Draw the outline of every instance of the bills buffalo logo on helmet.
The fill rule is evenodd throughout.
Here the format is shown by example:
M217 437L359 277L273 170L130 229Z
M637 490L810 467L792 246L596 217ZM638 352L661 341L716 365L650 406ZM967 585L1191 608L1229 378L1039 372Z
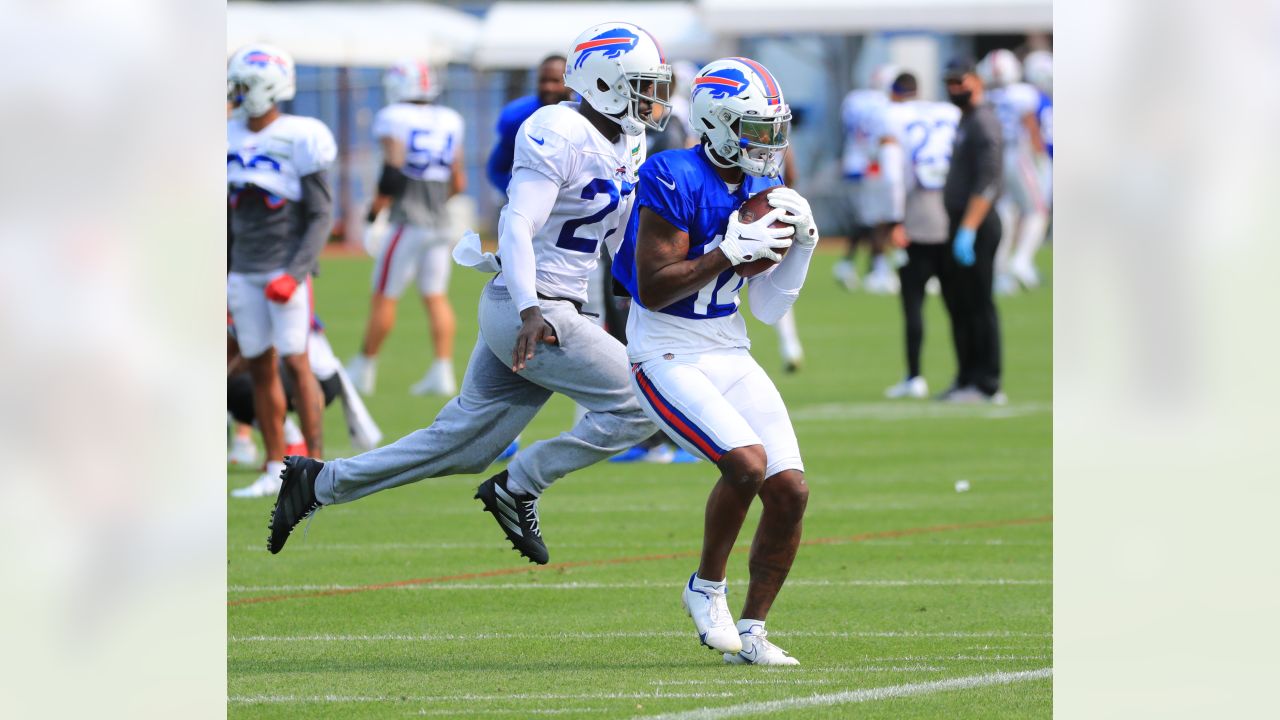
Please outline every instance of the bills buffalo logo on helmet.
M594 53L601 52L605 58L613 59L618 57L634 48L639 40L638 35L624 28L616 28L604 32L588 41L581 43L574 48L574 53L581 53L574 65L575 69L580 68L586 59Z
M285 61L281 58L266 52L260 51L254 51L247 54L243 59L246 64L258 66L265 68L271 64L275 64L283 68L287 67Z
M744 72L735 68L721 68L694 79L693 97L704 91L710 92L712 98L719 99L739 95L749 86L749 81Z

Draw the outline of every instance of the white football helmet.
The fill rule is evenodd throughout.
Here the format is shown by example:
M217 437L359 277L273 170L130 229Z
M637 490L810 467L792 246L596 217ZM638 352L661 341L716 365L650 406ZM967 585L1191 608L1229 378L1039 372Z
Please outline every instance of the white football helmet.
M1030 53L1026 56L1023 63L1026 80L1039 89L1047 95L1052 95L1052 54L1047 51L1039 50Z
M1001 87L1021 82L1022 72L1021 63L1015 54L1010 50L1004 48L993 50L977 64L976 70L985 85L989 87Z
M647 127L661 132L669 117L672 71L655 39L647 31L631 23L615 22L595 25L579 35L574 42L566 63L565 84L576 92L595 109L619 123L624 133L634 136L642 134ZM640 113L640 102L650 102L651 109L647 116Z
M234 53L228 63L228 99L235 108L242 110L250 117L259 117L267 113L277 103L293 99L296 91L295 66L292 57L287 53L273 46L257 44L242 48Z
M384 75L383 83L388 103L409 102L427 102L435 100L439 95L441 90L435 74L427 63L413 60L401 60L390 67Z
M703 67L692 81L691 120L695 130L715 154L707 154L712 163L724 168L739 167L751 175L776 177L781 169L783 154L788 146L791 112L783 97L780 86L769 71L756 61L746 58L735 57L716 60Z

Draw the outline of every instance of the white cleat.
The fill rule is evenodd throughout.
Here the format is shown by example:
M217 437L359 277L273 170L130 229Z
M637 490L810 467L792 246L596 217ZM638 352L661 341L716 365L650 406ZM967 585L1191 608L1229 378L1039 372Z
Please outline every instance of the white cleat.
M692 618L702 644L723 653L736 653L742 650L742 642L727 604L725 592L728 586L694 588L693 583L697 573L693 573L682 591L682 603L688 615Z
M865 289L868 293L882 295L889 295L898 294L900 287L899 280L892 270L887 269L887 264L884 269L875 271L869 274L866 279L864 285Z
M422 379L410 387L410 394L418 396L427 395L437 395L447 397L452 397L457 394L456 381L452 374L452 369L439 363L433 363Z
M356 390L363 396L368 397L374 393L376 384L376 360L368 358L362 354L358 354L347 362L345 370Z
M996 295L1001 296L1011 296L1017 294L1020 288L1017 279L1012 275L1008 273L1000 273L995 276L993 283L993 290Z
M911 398L922 399L928 397L928 387L927 382L922 376L918 376L906 379L886 389L885 393L885 397L890 399Z
M1010 267L1010 272L1014 279L1026 290L1033 290L1040 286L1040 279L1037 271L1033 265L1014 262Z
M846 290L850 292L855 292L858 288L860 283L856 269L852 261L845 259L837 262L833 269L833 273L837 282Z
M252 466L257 464L258 456L256 446L251 438L245 437L235 437L232 442L232 446L227 457L227 462L233 465Z
M739 625L742 648L738 653L724 653L724 662L731 664L771 665L784 666L799 666L799 661L777 646L767 640L767 633L762 623L750 623L744 620ZM740 626L747 625L745 629Z
M248 486L232 490L231 496L238 498L248 498L275 497L279 492L282 482L278 473L265 472L255 482Z

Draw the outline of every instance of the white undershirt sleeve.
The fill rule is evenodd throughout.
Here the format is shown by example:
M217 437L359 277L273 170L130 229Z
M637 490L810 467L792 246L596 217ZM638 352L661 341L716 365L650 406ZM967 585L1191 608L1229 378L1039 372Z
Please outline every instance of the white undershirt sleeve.
M814 248L793 245L781 262L768 271L749 279L749 305L752 313L756 318L769 325L775 324L795 302L807 275Z
M529 168L517 168L508 187L509 201L500 218L498 254L501 260L503 279L520 311L538 304L536 284L536 260L533 245L533 237L545 223L550 215L560 190L559 184L541 173Z

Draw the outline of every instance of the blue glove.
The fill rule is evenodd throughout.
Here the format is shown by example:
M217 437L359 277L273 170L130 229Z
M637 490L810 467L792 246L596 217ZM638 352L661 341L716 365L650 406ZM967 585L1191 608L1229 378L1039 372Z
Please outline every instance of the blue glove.
M975 262L975 255L974 246L976 238L976 232L972 229L961 227L956 234L953 246L953 255L956 261L961 265L967 267L972 266Z

